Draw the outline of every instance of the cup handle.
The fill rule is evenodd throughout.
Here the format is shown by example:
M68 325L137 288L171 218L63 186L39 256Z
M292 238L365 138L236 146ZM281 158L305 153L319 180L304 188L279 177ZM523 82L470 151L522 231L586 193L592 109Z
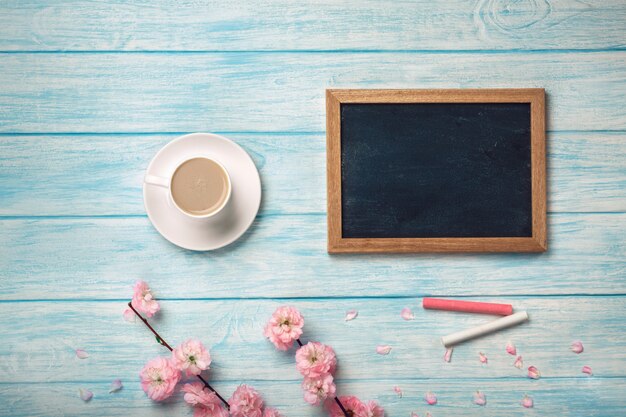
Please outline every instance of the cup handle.
M153 175L146 175L144 179L145 183L165 188L169 188L170 184L170 180L167 178L162 177Z

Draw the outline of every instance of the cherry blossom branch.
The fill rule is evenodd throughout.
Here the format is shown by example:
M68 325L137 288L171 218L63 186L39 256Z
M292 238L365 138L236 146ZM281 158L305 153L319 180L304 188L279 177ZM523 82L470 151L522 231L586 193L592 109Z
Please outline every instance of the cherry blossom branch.
M338 396L335 396L334 399L343 413L345 417L352 417L351 414L349 414L339 399ZM299 338L295 340L301 348L303 345Z
M158 343L166 347L169 351L173 351L173 349L158 333L138 311L132 306L132 302L128 302L129 307L135 314L148 328L152 332L156 338ZM204 386L214 393L222 402L227 409L231 409L228 403L204 378L200 375L196 375L199 380L204 384Z
M304 393L304 400L308 403L315 406L325 403L331 416L336 417L352 417L361 416L384 417L386 411L375 401L364 402L354 396L339 396L334 378L337 364L337 357L332 347L319 342L310 341L304 345L300 339L303 334L304 318L295 307L284 305L276 309L263 329L264 336L280 351L289 351L297 343L298 347L295 353L296 368L303 377L302 386Z

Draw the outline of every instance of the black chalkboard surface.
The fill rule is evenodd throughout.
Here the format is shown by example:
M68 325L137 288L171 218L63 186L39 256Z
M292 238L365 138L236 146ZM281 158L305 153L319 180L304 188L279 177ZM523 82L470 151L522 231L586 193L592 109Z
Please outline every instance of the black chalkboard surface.
M459 250L459 244L472 251L533 251L545 250L545 242L538 242L540 231L536 222L545 223L545 187L543 204L537 201L541 199L540 190L533 197L533 185L540 187L545 178L535 178L540 174L535 165L535 177L533 182L533 159L542 158L543 140L533 144L533 133L537 134L537 121L533 119L533 102L538 95L536 90L520 90L530 93L523 99L504 100L502 93L519 90L487 90L497 96L484 97L485 90L476 90L483 93L481 101L453 100L444 94L444 102L433 100L408 100L402 95L398 103L392 100L347 100L338 104L328 129L338 130L335 160L329 159L329 251L333 252L331 232L337 233L339 252L378 251L428 251L429 245L437 244L436 250ZM331 227L331 216L336 215L331 209L332 199L339 205L339 218ZM332 171L330 164L339 162L338 171ZM332 133L329 137L329 155L332 147ZM331 192L339 189L338 198ZM465 90L444 90L458 93ZM368 92L382 90L356 90Z
M421 104L342 104L341 109L341 146L342 234L346 238L439 237L531 237L532 233L531 179L530 170L530 103Z

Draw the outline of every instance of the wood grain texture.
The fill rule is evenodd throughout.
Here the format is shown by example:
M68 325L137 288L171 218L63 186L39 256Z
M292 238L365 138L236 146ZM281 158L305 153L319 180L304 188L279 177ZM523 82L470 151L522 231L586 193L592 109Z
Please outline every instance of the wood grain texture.
M599 294L626 294L624 275L626 269L625 236L626 213L610 214L559 214L550 216L551 250L543 254L473 255L396 255L330 256L326 254L325 215L295 215L259 217L250 230L242 239L220 250L204 253L194 253L175 247L158 235L147 218L59 219L17 219L0 221L0 279L3 283L1 299L44 299L77 298L117 299L128 292L128 279L144 277L168 297L298 297L362 295L373 296L540 294L578 293Z
M342 141L341 140L341 103L335 94L333 90L326 90L326 176L327 198L327 249L330 254L341 243L342 237L342 192L341 173L342 169L341 158Z
M591 366L597 378L622 377L626 368L626 352L621 348L625 342L626 301L624 297L495 297L494 301L512 303L517 311L528 311L530 319L527 323L455 347L450 364L443 361L444 348L440 340L441 336L497 319L493 316L423 310L417 297L403 299L375 298L280 300L161 300L162 312L150 321L169 344L175 345L191 337L201 339L210 349L213 361L210 375L212 380L233 382L251 380L297 381L301 378L295 367L294 350L287 352L278 351L263 337L263 327L274 309L285 303L297 307L305 317L303 341L315 340L331 344L339 358L338 379L346 381L384 379L400 381L413 378L437 381L457 378L482 380L495 387L498 379L511 379L524 388L533 385L526 377L526 367L533 365L540 369L543 379L568 378L587 378L580 372L583 365ZM121 318L125 303L121 300L108 302L34 302L0 303L0 322L5 336L14 342L0 347L0 383L103 381L121 378L130 386L137 385L135 375L149 358L169 353L157 343L148 329L140 322L128 323ZM521 370L512 366L515 358L504 351L508 340L513 341L526 366ZM569 351L573 340L582 340L586 351L579 355ZM411 321L404 321L399 314L404 307L410 307L416 318ZM378 355L375 347L380 344L388 344L393 348L388 356ZM359 310L358 318L349 322L344 321L345 312L352 309ZM85 360L77 359L73 351L80 347L91 355ZM478 352L484 352L490 361L486 365L479 363ZM48 338L32 335L54 335L58 343L51 345ZM132 287L133 279L126 279L127 288ZM162 288L154 287L157 295L163 293ZM441 387L441 396L451 387ZM381 390L391 392L392 384ZM603 323L601 328L587 323Z
M489 252L543 252L547 250L546 207L545 89L446 89L430 90L408 89L393 90L375 89L332 89L326 91L327 159L327 217L328 227L327 247L329 253L370 253ZM343 104L364 104L462 103L530 103L530 165L532 234L528 237L504 237L497 235L490 237L423 237L375 237L370 234L365 237L348 237L343 233L347 212L342 205L343 197L342 182L347 163L341 159L345 145L344 116L341 109ZM435 158L446 158L446 154L438 154ZM468 221L474 220L468 216Z
M547 130L626 130L626 70L626 51L613 52L571 53L422 54L418 53L215 53L181 54L142 53L134 54L0 54L4 69L0 81L0 108L0 132L103 132L284 131L316 132L324 130L324 88L530 88L546 88L549 109Z
M60 216L145 215L141 190L146 167L158 150L178 135L110 135L0 136L0 216ZM548 209L552 212L626 212L626 132L553 132L548 134ZM320 175L320 169L325 163L325 140L323 134L293 134L287 133L253 134L232 133L226 135L245 148L252 157L261 175L264 196L261 211L262 215L285 214L324 213L326 208L326 188L324 175Z
M400 381L379 379L372 381L347 381L338 383L339 392L376 400L385 405L388 416L408 416L413 410L422 415L429 411L433 416L455 417L461 414L491 417L511 416L516 417L541 416L575 416L583 412L585 416L600 417L613 417L621 415L625 404L622 394L626 388L626 378L553 379L543 379L535 382L508 380L485 381L469 379L457 379L434 381L415 379ZM0 384L0 403L7 406L0 414L15 417L27 417L86 416L101 415L109 417L144 416L189 416L192 412L184 402L181 394L162 404L156 404L150 401L138 387L130 384L117 394L108 394L110 381L87 380L69 383L55 384ZM321 417L327 415L321 407L313 407L303 402L301 388L297 382L263 381L254 381L254 386L262 393L267 404L278 408L285 416L304 416ZM77 395L80 387L88 387L95 393L91 403L84 404ZM485 393L487 398L487 407L479 407L472 403L473 394L478 390ZM239 382L215 383L219 392L232 393ZM434 406L427 406L423 398L428 390L437 393L439 402ZM533 397L535 405L533 409L525 409L519 404L525 394ZM403 398L398 398L391 388L399 383L404 392ZM29 408L21 406L28 400ZM42 390L46 390L46 396L41 395Z
M574 0L508 1L483 0L470 2L462 0L370 1L348 0L340 2L329 0L280 1L260 0L233 3L227 0L162 1L158 2L111 0L96 3L85 0L76 0L52 3L41 0L3 1L0 7L0 50L34 50L38 51L79 50L302 50L385 49L406 50L564 49L621 48L625 46L626 32L623 23L626 18L626 3L622 0Z
M546 251L548 248L547 215L546 186L547 181L546 158L546 107L545 90L541 89L536 89L532 91L531 106L531 167L532 189L532 239L538 248L536 251Z
M479 89L466 88L464 89L331 89L327 90L327 98L329 94L340 103L530 103L545 97L543 89L537 88L493 89L489 88Z

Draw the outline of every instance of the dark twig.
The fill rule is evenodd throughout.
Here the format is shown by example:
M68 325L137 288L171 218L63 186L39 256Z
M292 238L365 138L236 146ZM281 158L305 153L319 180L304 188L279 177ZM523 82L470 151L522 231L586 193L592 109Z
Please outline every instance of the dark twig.
M135 313L154 335L157 339L158 343L164 346L170 351L174 350L156 331L140 313L132 306L132 302L129 302L128 305L133 312ZM226 410L230 408L228 403L208 382L200 375L196 375L199 380L204 384L204 386L214 393L222 402L226 408Z
M336 395L335 400L336 402L346 417L352 417L350 412L350 415L348 412L340 401L338 397Z

